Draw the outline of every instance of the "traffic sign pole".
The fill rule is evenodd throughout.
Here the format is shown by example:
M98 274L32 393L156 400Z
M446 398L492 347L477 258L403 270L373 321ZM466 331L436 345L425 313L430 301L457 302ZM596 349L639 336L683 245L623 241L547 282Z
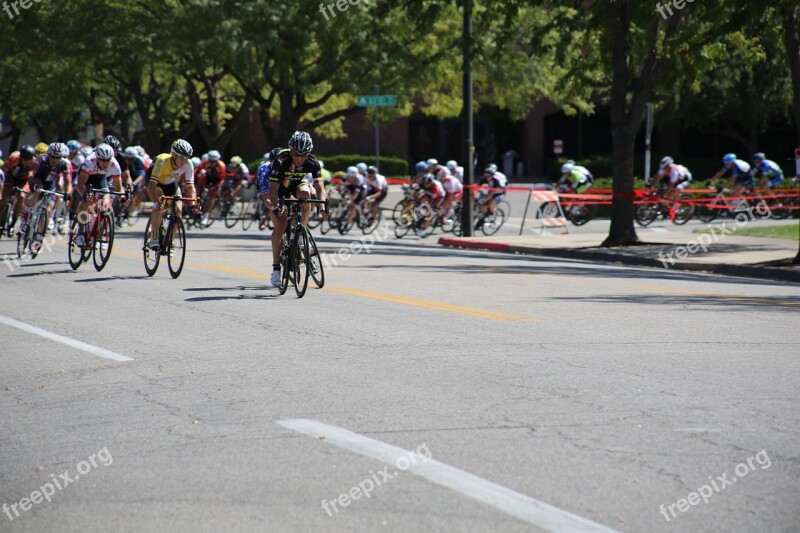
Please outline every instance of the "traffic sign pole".
M374 110L375 114L375 140L376 162L376 166L380 171L380 158L379 154L380 148L379 119L379 111L377 105ZM377 98L380 94L380 90L378 85L375 85L375 94Z

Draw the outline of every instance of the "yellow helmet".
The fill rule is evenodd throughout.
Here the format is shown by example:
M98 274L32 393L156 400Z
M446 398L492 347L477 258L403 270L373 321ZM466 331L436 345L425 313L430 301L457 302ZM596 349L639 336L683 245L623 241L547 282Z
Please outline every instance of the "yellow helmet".
M48 144L43 142L39 142L39 143L35 145L35 154L38 156L46 153L48 149Z
M230 164L234 166L236 166L240 165L243 161L241 157L239 156L235 156L230 159Z

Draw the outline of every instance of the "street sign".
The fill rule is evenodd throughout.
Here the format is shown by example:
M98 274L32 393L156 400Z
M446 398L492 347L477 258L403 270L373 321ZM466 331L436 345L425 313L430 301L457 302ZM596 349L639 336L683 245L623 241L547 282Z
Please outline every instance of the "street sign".
M386 106L391 107L396 106L396 95L365 95L361 96L357 96L357 107L384 107Z
M553 150L554 154L559 155L563 153L563 140L557 139L553 141Z

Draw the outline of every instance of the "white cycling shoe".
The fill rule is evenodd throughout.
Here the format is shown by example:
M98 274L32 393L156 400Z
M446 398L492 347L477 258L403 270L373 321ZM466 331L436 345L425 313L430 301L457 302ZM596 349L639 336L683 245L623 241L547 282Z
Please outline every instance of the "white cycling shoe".
M281 277L281 272L278 270L273 270L271 274L271 278L270 279L272 286L276 287L280 287Z

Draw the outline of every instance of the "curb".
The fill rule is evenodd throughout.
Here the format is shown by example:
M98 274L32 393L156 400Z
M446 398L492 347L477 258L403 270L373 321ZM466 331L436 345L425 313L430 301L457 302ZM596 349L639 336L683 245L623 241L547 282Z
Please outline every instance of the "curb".
M666 271L674 269L686 271L703 272L731 276L794 282L800 283L800 269L785 269L774 267L747 265L733 265L714 263L697 263L677 262L669 269L665 269L660 261L654 258L638 257L612 251L602 251L583 249L545 248L519 246L506 243L479 241L466 241L459 238L441 237L438 242L444 247L463 248L527 255L603 262L655 268Z

